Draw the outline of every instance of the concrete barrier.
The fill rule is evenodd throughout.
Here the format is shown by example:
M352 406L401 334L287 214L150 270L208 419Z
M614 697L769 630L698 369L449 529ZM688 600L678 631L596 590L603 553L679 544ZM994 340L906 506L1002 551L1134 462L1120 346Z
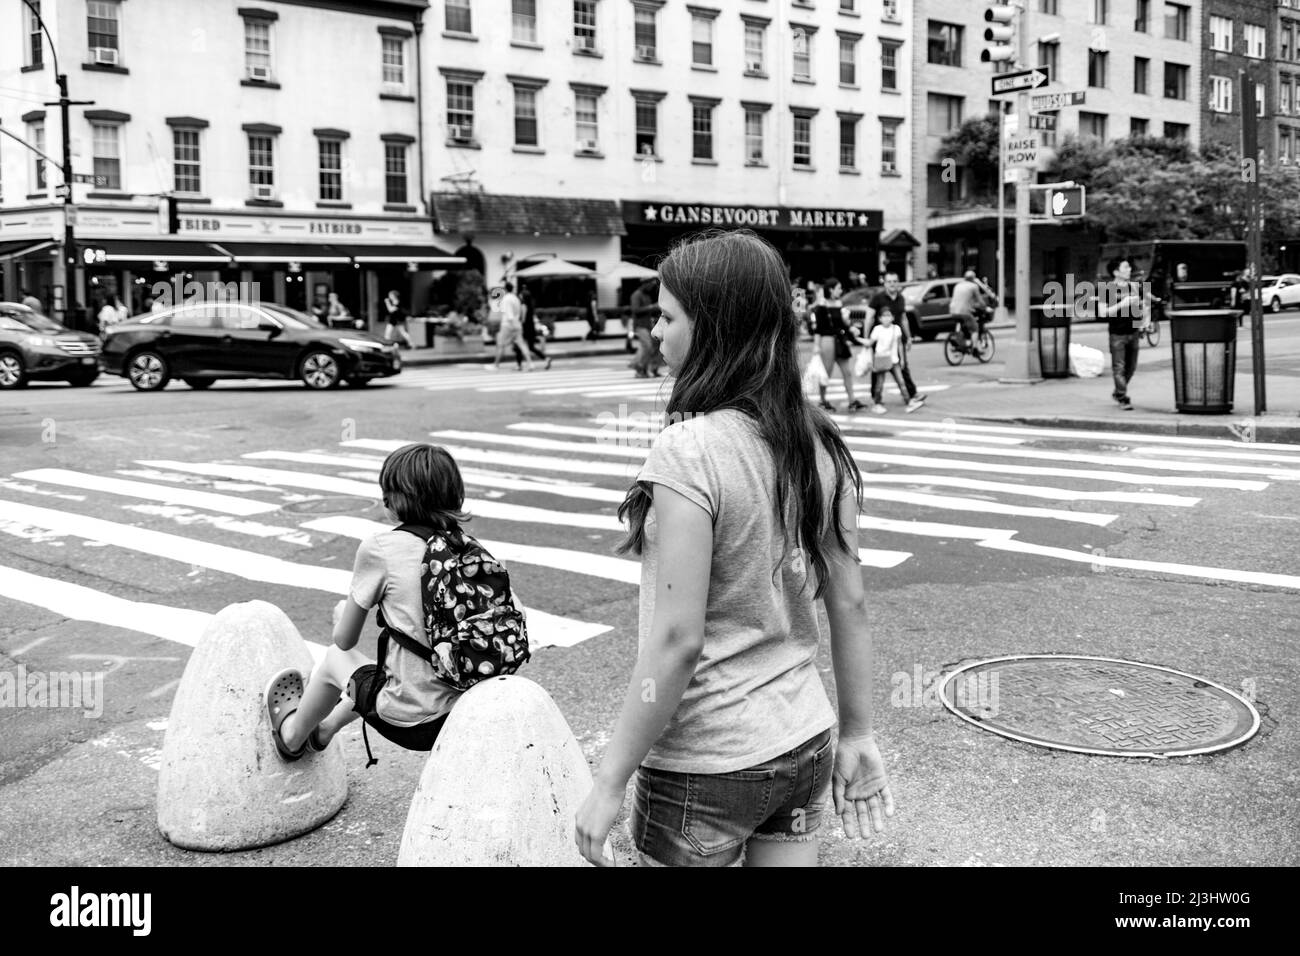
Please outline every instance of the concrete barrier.
M485 680L464 694L448 718L424 768L409 812L399 852L398 866L586 866L574 842L576 811L592 786L591 774L581 749L555 703L541 687L524 677L509 676ZM607 842L606 855L614 856Z
M347 780L342 748L336 744L319 754L309 752L298 761L284 761L273 744L262 692L271 676L285 667L299 667L306 678L312 670L312 655L291 621L276 605L255 601L226 607L213 619L192 653L175 696L163 744L158 791L158 827L169 842L187 849L217 851L245 849L283 841L321 826L341 808L347 796Z

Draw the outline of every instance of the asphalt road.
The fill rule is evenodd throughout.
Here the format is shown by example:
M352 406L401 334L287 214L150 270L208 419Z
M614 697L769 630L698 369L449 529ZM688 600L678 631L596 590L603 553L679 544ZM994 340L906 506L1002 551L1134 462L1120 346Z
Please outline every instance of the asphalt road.
M1132 434L1101 438L965 422L975 411L963 395L987 376L977 368L946 370L935 344L914 351L915 373L932 398L919 413L903 415L893 394L889 416L843 419L869 483L862 544L876 652L876 717L900 812L884 836L853 843L833 824L821 852L824 864L1293 865L1300 860L1297 819L1296 653L1300 598L1295 558L1300 527L1300 450ZM360 519L384 520L373 494L377 462L392 443L429 438L450 447L466 471L478 537L499 544L526 605L549 616L529 624L542 645L526 674L549 690L593 763L608 740L635 656L636 569L616 557L615 508L644 448L630 439L667 400L668 382L635 383L619 359L585 359L533 374L465 367L418 368L360 391L310 392L298 384L222 383L203 393L175 384L160 394L136 394L120 381L83 389L38 385L0 397L0 671L104 673L103 713L18 707L0 713L0 864L392 863L422 759L377 741L381 765L366 772L358 731L343 735L352 793L343 811L322 830L274 848L213 858L171 848L153 826L157 760L174 689L205 618L229 604L259 597L283 608L308 641L326 642L337 580L351 568ZM960 724L922 690L945 666L982 657L1053 651L1160 663L1251 694L1265 718L1259 736L1227 754L1159 761L1079 756L1011 742Z

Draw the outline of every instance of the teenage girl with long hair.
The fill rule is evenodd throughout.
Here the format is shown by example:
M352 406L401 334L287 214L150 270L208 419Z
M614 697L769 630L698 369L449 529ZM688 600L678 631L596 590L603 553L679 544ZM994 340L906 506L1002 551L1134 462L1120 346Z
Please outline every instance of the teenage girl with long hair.
M622 548L642 555L638 656L623 709L590 793L576 816L576 840L586 859L605 865L601 848L622 806L626 783L637 774L630 829L643 863L654 865L815 865L827 791L850 838L881 830L894 807L883 760L874 739L871 707L872 649L856 538L862 484L858 469L835 425L803 397L797 347L798 332L785 265L772 245L747 230L696 236L676 246L661 265L660 318L653 332L676 379L667 408L667 421L619 512L630 530ZM837 720L815 663L820 642L817 600L825 603L838 694L838 748L832 761L832 732Z
M813 310L816 345L826 371L828 380L837 366L840 370L849 402L848 411L863 410L866 406L855 398L852 345L855 338L844 316L841 300L842 286L838 279L831 277L824 282ZM836 408L827 399L827 384L820 387L820 407L834 413Z

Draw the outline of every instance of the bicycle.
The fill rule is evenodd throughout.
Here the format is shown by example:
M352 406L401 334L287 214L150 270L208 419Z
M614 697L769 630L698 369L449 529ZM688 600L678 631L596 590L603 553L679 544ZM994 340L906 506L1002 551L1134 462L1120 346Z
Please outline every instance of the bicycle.
M1161 335L1160 324L1158 320L1153 318L1149 324L1140 333L1141 337L1146 341L1148 345L1153 347L1158 345L1160 340Z
M962 330L959 322L945 341L944 356L949 365L954 366L961 365L967 355L971 355L983 364L987 364L993 358L995 351L995 338L985 327L992 317L985 309L976 315L979 330L970 343L964 345L957 342L956 335Z

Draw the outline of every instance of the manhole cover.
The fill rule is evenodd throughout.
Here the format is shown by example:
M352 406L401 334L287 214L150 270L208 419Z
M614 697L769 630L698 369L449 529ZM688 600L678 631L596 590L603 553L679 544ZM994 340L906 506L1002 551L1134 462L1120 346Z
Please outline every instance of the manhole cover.
M356 496L328 496L290 503L284 506L281 510L292 513L315 514L351 514L377 507L377 502L373 499Z
M1053 655L1022 655L976 662L946 674L938 690L945 707L966 721L1005 737L1045 747L1089 754L1146 757L1188 756L1224 750L1242 743L1258 731L1260 715L1245 698L1210 681L1164 667L1107 658Z

